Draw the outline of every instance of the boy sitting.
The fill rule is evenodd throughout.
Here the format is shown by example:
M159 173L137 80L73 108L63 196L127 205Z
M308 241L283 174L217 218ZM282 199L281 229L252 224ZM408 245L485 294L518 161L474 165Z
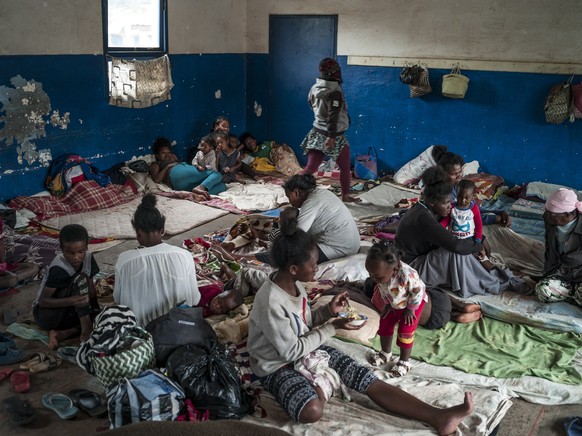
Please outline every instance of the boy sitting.
M35 320L40 327L49 331L49 348L53 350L57 348L60 341L70 338L80 333L80 340L83 341L89 337L92 330L91 310L99 310L94 284L92 278L99 272L99 268L92 254L87 250L89 239L87 231L83 226L74 224L64 226L60 233L60 244L62 253L53 260L46 275L40 285L37 298L33 303L33 312Z

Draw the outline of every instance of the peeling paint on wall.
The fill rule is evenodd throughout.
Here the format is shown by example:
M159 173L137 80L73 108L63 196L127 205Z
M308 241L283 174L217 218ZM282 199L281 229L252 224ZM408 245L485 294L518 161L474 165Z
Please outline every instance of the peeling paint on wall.
M256 116L259 117L262 115L262 107L256 100L254 103L254 111Z
M51 112L51 105L49 96L44 92L42 84L33 80L28 80L18 75L11 79L12 86L0 86L0 139L7 148L15 143L20 145L15 147L17 154L17 162L21 165L26 161L29 165L37 161L44 166L48 166L52 158L50 150L36 150L35 140L46 136L45 125L50 123L55 127L65 130L70 122L70 113L66 111L61 118L58 110ZM4 146L0 142L0 147Z

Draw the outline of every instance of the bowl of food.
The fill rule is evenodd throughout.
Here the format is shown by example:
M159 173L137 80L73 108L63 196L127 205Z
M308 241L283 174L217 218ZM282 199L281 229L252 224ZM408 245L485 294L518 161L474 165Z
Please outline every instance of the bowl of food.
M337 316L351 320L349 324L353 326L359 326L364 324L367 320L367 316L360 314L358 314L352 306L348 306L346 311L344 312L340 312Z

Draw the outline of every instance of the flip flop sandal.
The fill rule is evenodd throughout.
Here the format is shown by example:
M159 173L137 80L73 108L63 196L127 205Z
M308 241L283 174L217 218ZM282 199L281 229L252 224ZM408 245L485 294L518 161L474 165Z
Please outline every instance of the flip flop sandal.
M372 366L377 367L378 367L390 362L392 358L392 352L388 353L384 352L385 351L381 351L376 353L369 358L369 362Z
M46 393L42 398L42 403L44 407L53 411L58 415L60 419L66 420L74 418L78 413L78 408L74 406L72 400L67 396L63 394L59 393Z
M16 345L13 339L9 337L2 334L0 334L0 349L6 349L11 348L16 349Z
M46 360L47 358L45 354L40 352L36 352L38 353L33 353L30 358L30 359L20 365L20 369L27 370L29 370L32 365L38 364Z
M411 368L412 366L410 362L406 361L399 360L391 370L389 373L389 377L392 378L396 378L401 377L407 374Z
M67 394L73 401L76 407L84 411L93 417L100 417L106 415L108 411L100 395L92 391L85 389L73 389Z
M57 356L66 361L75 364L77 364L76 356L78 351L79 347L71 346L64 346L57 349Z
M20 393L27 392L30 388L30 376L28 372L24 371L14 371L10 376L10 381L13 386L14 392Z
M18 425L24 425L28 424L32 422L36 419L36 411L31 405L28 400L23 400L18 397L14 396L4 399L2 402L4 407L9 413L13 422Z
M27 355L23 352L15 348L3 348L5 349L0 348L0 366L8 365L19 362L25 359Z
M14 370L13 368L1 368L0 371L0 381L1 381L9 377L10 375Z
M62 359L58 357L51 353L46 353L48 354L43 354L44 359L36 363L31 364L29 367L30 373L43 372L55 368L61 365ZM43 353L38 353L41 354Z

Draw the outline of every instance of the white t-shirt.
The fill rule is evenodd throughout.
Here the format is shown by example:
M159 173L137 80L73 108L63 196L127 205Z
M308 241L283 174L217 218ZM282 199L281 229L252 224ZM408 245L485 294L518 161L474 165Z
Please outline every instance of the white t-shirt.
M315 238L317 244L329 260L358 253L360 246L360 237L358 229L352 214L340 199L330 191L322 189L315 189L307 198L301 206L297 226Z
M128 306L134 313L140 325L144 326L152 320L168 312L178 304L184 301L190 306L194 306L200 301L200 293L197 286L195 264L191 253L181 248L162 243L152 247L139 248L121 253L116 263L115 284L113 296L116 303Z

